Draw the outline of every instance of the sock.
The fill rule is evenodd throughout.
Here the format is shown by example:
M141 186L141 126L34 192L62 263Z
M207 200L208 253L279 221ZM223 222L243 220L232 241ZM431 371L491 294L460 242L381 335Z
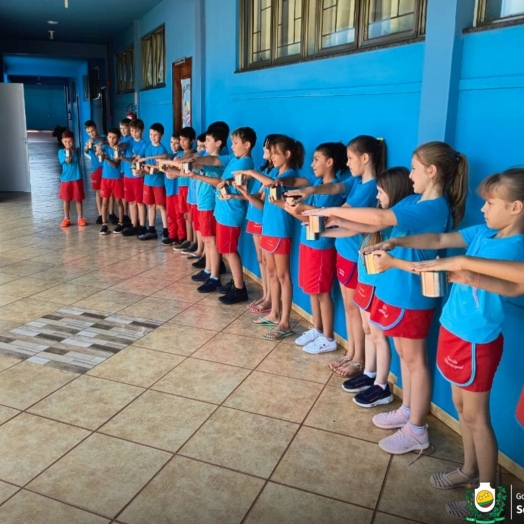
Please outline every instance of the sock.
M368 376L370 378L375 378L377 374L376 372L372 372L365 370L364 371L364 375Z
M426 430L426 425L420 426L413 425L411 422L408 422L408 424L410 428L415 435L422 435L424 434Z
M332 342L336 339L333 338L325 337L328 341Z
M214 280L218 280L218 277L213 276L209 277Z
M407 418L409 418L411 412L410 408L409 408L404 405L401 406L401 411L403 415Z
M83 218L83 215L78 215L78 219ZM67 218L69 218L68 216Z
M381 384L375 381L374 385L379 386L384 390L385 390L387 386L387 382L386 384Z
M68 219L69 221L70 217L68 216L64 216L64 219Z
M206 269L204 269L204 273L207 274L209 274L210 276L211 273L212 272Z

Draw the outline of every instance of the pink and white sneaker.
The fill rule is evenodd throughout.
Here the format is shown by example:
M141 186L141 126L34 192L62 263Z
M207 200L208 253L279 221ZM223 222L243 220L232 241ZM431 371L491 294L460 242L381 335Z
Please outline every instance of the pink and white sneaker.
M388 453L397 455L398 454L403 454L414 451L418 451L420 453L424 450L430 447L428 432L426 426L422 435L416 435L409 424L407 424L392 435L383 439L379 443L379 447Z
M408 422L409 418L404 415L401 407L394 411L389 412L385 413L381 413L374 416L372 420L373 424L378 427L384 429L390 429L401 428L405 426Z

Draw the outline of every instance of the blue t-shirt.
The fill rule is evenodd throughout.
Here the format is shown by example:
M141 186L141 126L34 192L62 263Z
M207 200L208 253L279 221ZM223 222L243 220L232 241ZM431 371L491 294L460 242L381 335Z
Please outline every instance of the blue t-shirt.
M247 204L245 200L235 199L223 200L219 198L220 192L215 190L216 197L214 215L219 224L231 227L241 227L244 220ZM238 158L233 155L219 156L219 158L223 166L226 166L221 177L224 180L233 178L233 172L239 170L250 170L254 168L253 158L249 157ZM237 190L230 185L229 190L230 194L240 194Z
M109 179L121 179L120 170L120 163L115 167L111 166L108 160L115 162L114 155L114 150L108 145L103 145L101 148L105 154L107 158L104 157L102 174L102 178Z
M197 187L197 209L200 211L213 211L215 208L216 191L215 187L204 182L201 181ZM202 171L203 176L214 178L221 178L224 171L224 166L203 166Z
M248 202L248 209L246 217L246 220L253 222L257 224L262 224L263 218L263 209L260 209ZM252 179L252 183L250 193L253 194L259 194L262 187L262 183L258 180ZM262 171L262 174L274 179L278 173L278 169L274 168L272 169L267 169Z
M153 187L164 187L164 181L165 177L163 172L159 172L152 175L147 173L144 177L144 184ZM164 145L160 143L157 147L152 144L148 145L145 150L145 157L163 155L169 154ZM148 165L157 165L157 159L150 159L145 162Z
M373 207L376 202L377 191L376 184L376 180L372 179L363 184L361 177L356 178L352 177L343 182L349 190L345 203L352 207ZM357 235L350 237L344 237L336 238L335 243L335 247L338 253L345 259L356 263L359 257L358 253L363 239L362 235Z
M391 208L397 219L397 226L393 227L390 238L409 236L427 233L439 234L447 231L451 223L450 209L448 201L445 197L421 201L421 195L410 195ZM411 273L398 269L389 269L379 281L376 291L376 296L389 305L404 309L426 310L436 307L438 299L423 296L420 275ZM434 259L439 253L435 250L424 250L396 247L391 251L391 255L400 259L417 262Z
M166 175L164 179L164 184L166 192L166 196L173 196L178 195L179 191L179 187L178 183L179 177L177 176L173 178L168 178ZM173 154L169 156L171 160L172 159L176 157L178 155L174 154Z
M97 155L96 150L96 145L100 144L104 142L106 137L101 135L98 139L93 142L93 147L89 149L88 150L87 152L90 158L93 171L103 166L103 162L100 162Z
M474 344L483 344L491 342L499 336L504 318L504 298L497 294L462 284L454 283L447 301L443 309L440 321L443 327L461 339ZM467 247L466 255L482 258L516 261L524 261L524 235L519 235L503 238L496 238L497 231L490 229L485 225L477 225L459 231Z
M67 163L66 160L66 154L65 149L60 149L58 152L58 156L59 162L62 166L62 173L60 177L60 182L69 182L78 180L82 179L82 177L79 165L79 152L70 151L71 157L71 162Z
M340 207L343 203L345 199L344 194L332 195L327 195L313 194L306 200L306 204L319 208L326 207ZM327 249L335 247L335 238L325 237L320 237L319 240L306 240L306 231L305 222L304 225L301 229L301 243L315 249ZM331 183L344 183L346 182L336 178ZM322 180L317 178L318 182L314 185L322 185Z
M281 238L291 238L293 235L293 228L294 218L286 211L271 202L269 196L270 188L267 187L264 189L265 195L262 224L262 234L266 236ZM281 180L287 178L296 178L300 176L297 170L291 169L281 174L274 176L275 180ZM286 191L285 185L281 191Z
M190 178L188 177L178 177L178 186L181 187L186 187L190 186ZM183 157L186 153L186 151L181 150L183 151L179 151L176 155L176 157ZM189 188L188 191L189 193Z
M130 159L134 156L133 149L133 145L134 141L131 136L131 141L127 139L130 137L124 137L121 139L121 143L126 144L126 148L120 148L119 150L121 158L126 158ZM121 171L125 177L130 178L134 178L132 171L132 161L121 161L120 166Z

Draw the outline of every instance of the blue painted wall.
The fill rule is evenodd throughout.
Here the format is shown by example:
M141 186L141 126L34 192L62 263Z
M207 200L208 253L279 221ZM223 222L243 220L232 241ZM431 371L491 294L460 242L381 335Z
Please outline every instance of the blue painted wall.
M52 130L57 124L66 127L67 125L67 116L64 86L56 85L26 85L24 87L24 96L26 112L26 121L27 129L38 130Z

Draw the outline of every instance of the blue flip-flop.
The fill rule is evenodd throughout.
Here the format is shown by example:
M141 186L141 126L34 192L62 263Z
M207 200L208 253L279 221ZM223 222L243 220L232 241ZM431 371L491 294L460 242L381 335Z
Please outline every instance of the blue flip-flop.
M291 330L287 332L282 330L280 330L270 329L267 334L263 335L263 339L273 341L278 341L282 340L287 337L294 335L294 332ZM270 336L274 334L275 336Z
M255 319L251 322L255 325L260 326L277 326L277 323L274 322L266 319L263 317L258 317L258 319Z

